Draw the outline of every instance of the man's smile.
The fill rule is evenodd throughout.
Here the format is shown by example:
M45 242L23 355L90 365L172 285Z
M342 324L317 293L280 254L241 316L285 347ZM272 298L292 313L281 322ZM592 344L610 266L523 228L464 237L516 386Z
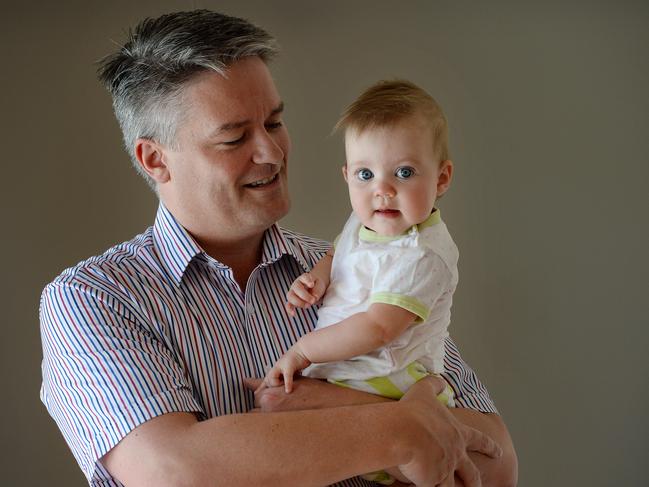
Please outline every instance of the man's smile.
M265 187L270 185L274 183L278 178L279 173L275 173L275 174L266 178L255 181L244 186L251 188L256 188Z

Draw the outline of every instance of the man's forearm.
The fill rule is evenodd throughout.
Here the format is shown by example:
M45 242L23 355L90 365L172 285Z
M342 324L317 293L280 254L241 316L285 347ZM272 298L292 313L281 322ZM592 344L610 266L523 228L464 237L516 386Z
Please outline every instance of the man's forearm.
M132 431L101 460L111 474L129 487L145 486L276 485L322 486L366 472L398 465L404 475L416 484L436 485L455 472L463 479L473 482L480 474L467 456L466 451L479 451L492 457L501 457L502 451L488 436L457 421L435 398L436 389L433 381L425 379L415 384L399 402L275 413L227 415L200 422L190 413L171 413L154 418Z
M376 395L337 386L313 379L304 378L295 382L295 388L292 394L286 394L282 388L272 388L264 390L257 399L260 407L263 411L295 410L313 408L327 408L352 405L361 405L382 402L392 402L393 400ZM517 459L509 433L500 416L493 414L482 413L474 410L461 408L453 408L449 411L461 422L486 434L499 444L503 450L503 456L499 458L493 458L480 454L471 452L470 456L481 472L483 487L508 487L516 485L517 477ZM254 389L258 385L258 380L251 380L249 387ZM437 391L441 392L443 384L439 383ZM462 487L462 482L458 481L457 486Z
M405 449L398 441L400 428L397 411L394 403L371 405L362 408L348 407L283 413L231 415L198 422L188 413L175 413L154 419L134 430L103 461L113 475L129 486L152 485L160 486L195 485L271 485L322 486L363 473L403 462ZM139 458L133 452L148 451L148 456Z

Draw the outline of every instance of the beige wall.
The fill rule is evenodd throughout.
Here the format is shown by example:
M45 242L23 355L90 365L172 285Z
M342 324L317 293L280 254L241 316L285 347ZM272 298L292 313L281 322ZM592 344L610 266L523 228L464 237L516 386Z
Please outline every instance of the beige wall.
M4 8L0 28L2 56L2 197L3 320L0 358L5 382L2 404L2 486L84 485L84 481L62 439L38 399L41 355L37 312L40 289L62 269L142 231L154 218L156 200L129 167L107 95L95 80L92 62L113 50L126 28L141 17L194 6L210 7L254 20L278 36L284 54L272 67L287 107L286 118L293 140L291 183L294 206L284 225L319 237L333 238L349 211L339 168L343 155L340 139L327 136L339 112L363 87L380 78L407 77L424 86L440 100L450 120L456 180L440 207L461 251L461 281L456 296L452 330L467 360L479 371L505 417L519 451L521 486L574 485L646 485L649 396L648 385L648 221L649 9L646 2L587 2L569 8L562 3L409 1L344 1L155 1L23 2Z

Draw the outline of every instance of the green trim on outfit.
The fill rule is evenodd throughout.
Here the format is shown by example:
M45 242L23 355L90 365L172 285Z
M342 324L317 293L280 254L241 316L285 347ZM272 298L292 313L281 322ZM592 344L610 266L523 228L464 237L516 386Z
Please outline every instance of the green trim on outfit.
M416 382L426 377L430 374L423 365L416 361L408 365L406 369L408 373Z
M415 226L420 232L424 229L435 225L441 223L441 214L440 210L435 208L429 217L423 222Z
M340 239L342 234L338 234L334 240L333 245L334 250L335 250Z
M428 218L424 221L409 228L403 233L399 235L390 236L384 235L380 235L376 232L362 225L359 230L359 236L360 240L365 241L379 243L383 243L397 240L407 235L413 231L420 232L424 229L440 223L441 221L441 214L439 209L434 209Z
M405 394L387 377L374 377L376 378L367 379L365 382L375 389L379 395L389 398L397 400L401 398Z
M361 226L359 230L359 236L360 240L371 242L380 243L388 242L400 239L406 234L395 235L393 236L380 235L373 230L369 229L365 226Z
M421 322L427 320L431 310L418 300L408 296L386 292L379 292L371 295L370 300L370 304L375 303L380 303L398 306L411 312L419 318L415 322Z

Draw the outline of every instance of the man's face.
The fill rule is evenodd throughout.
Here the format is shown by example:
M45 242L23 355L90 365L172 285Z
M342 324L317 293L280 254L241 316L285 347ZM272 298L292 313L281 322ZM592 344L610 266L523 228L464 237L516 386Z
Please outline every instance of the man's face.
M406 118L390 126L365 129L361 134L351 129L346 133L345 140L347 163L343 170L348 186L352 206L355 213L364 225L381 235L390 236L400 235L409 228L426 220L434 207L436 198L447 189L451 175L450 161L437 162L433 148L431 127L421 116L415 115Z
M184 96L185 112L177 127L174 149L164 148L162 161L168 170L168 180L157 185L161 199L174 215L199 241L228 243L257 236L288 212L290 206L287 179L287 161L290 143L287 131L282 121L282 103L265 63L255 56L235 62L226 72L227 78L215 73L202 73L188 84Z

